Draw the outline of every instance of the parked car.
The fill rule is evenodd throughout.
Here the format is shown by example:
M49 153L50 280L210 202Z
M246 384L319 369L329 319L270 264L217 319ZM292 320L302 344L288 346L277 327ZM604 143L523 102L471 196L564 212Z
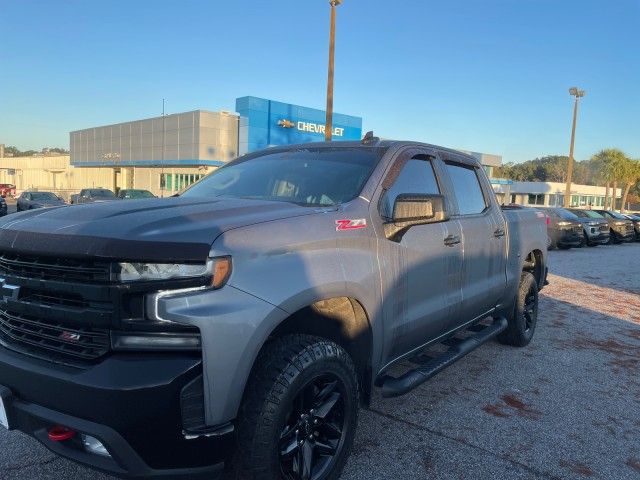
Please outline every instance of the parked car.
M583 228L581 222L576 218L570 218L574 215L568 214L563 209L557 208L540 208L548 216L547 225L547 230L550 240L550 249L558 248L565 249L582 246L583 240Z
M118 193L117 197L121 199L139 199L154 198L158 198L154 194L147 190L139 189L121 189Z
M7 204L4 198L2 197L0 197L0 217L7 215L8 209Z
M594 218L593 215L590 215L588 210L559 208L558 210L563 212L571 218L582 223L583 229L583 245L591 246L608 244L610 241L610 230L608 221L604 217Z
M16 191L16 186L12 184L0 184L0 197L6 198L7 196L11 197L15 197Z
M635 234L635 239L636 241L640 241L640 214L623 214L624 216L633 222Z
M118 200L115 194L110 190L102 188L92 188L90 189L84 189L78 194L71 195L71 204L81 204L110 201Z
M538 319L538 291L546 284L547 262L545 215L530 209L501 211L483 168L474 157L449 149L412 142L380 141L368 134L362 142L315 143L272 148L251 153L223 166L176 197L155 200L152 212L136 202L105 202L79 213L76 208L24 213L20 222L0 221L0 253L25 269L0 268L6 302L0 303L0 392L6 426L31 434L57 454L120 476L176 478L194 474L216 479L226 466L239 478L308 478L337 479L348 457L355 434L359 405L368 405L375 387L388 397L407 393L491 338L522 348L532 340ZM390 368L408 358L420 363L402 375ZM419 354L435 344L449 349L429 360ZM488 376L494 365L488 363L482 369Z
M18 198L16 202L16 207L18 212L21 211L53 206L58 206L65 205L64 200L52 192L23 192Z
M608 220L610 228L610 234L614 243L629 242L633 241L635 238L635 234L633 222L620 213L614 211L604 210L593 210Z

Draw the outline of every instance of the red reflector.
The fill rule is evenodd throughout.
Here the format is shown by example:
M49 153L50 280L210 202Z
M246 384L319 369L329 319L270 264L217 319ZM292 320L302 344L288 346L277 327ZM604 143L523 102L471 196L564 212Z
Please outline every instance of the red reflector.
M546 216L546 225L550 225L550 217L548 216Z
M69 440L76 435L76 431L70 429L66 427L60 426L55 426L48 430L48 436L49 440L53 441L58 442Z

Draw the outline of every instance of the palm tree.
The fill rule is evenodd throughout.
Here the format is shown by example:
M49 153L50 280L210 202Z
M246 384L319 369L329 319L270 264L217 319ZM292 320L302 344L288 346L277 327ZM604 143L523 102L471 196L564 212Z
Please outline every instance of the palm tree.
M628 159L624 153L620 149L611 148L602 150L593 156L592 160L599 165L600 175L606 183L605 198L604 209L615 209L616 203L616 192L618 180L622 177L625 163ZM609 199L609 188L612 184L613 190Z
M640 160L636 160L626 159L623 175L623 179L625 183L625 187L624 192L622 197L621 212L625 210L625 206L630 189L638 182L640 181Z

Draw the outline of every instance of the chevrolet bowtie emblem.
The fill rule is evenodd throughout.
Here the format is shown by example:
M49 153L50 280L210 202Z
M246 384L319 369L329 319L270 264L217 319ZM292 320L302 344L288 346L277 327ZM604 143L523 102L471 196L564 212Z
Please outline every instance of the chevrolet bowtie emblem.
M295 123L289 120L283 119L277 122L278 125L284 128L293 128L295 125Z
M17 300L19 295L20 288L19 286L7 284L5 278L0 278L0 302L5 303L11 300Z

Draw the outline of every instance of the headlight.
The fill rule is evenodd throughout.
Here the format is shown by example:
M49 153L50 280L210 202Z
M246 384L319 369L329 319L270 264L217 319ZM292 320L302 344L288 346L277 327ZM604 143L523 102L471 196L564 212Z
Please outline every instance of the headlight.
M183 279L203 277L212 277L211 287L218 288L224 285L231 272L231 257L218 257L208 259L206 263L196 264L181 264L147 263L121 262L116 265L116 272L117 280L124 282L147 281L153 281L173 279Z
M570 222L566 221L561 221L556 224L559 226L567 226L571 224Z

